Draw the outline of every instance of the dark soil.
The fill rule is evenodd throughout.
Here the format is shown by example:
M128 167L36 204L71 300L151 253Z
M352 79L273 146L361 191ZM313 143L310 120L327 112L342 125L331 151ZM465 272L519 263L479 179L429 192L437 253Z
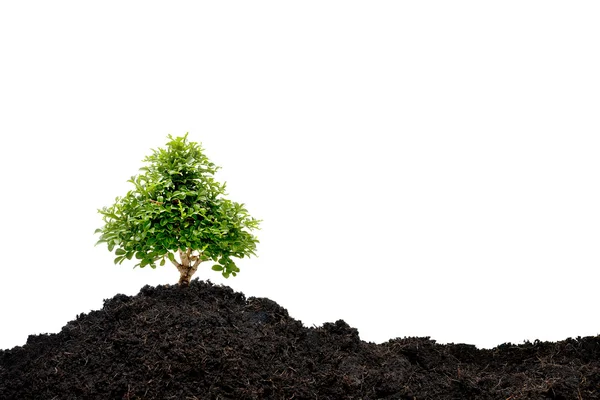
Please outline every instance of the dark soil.
M315 328L307 328L289 316L286 310L267 298L249 298L226 287L193 280L189 288L163 286L145 287L134 297L119 295L106 301L102 310L80 315L57 334L30 336L26 345L0 352L0 400L101 399L135 400L198 399L465 399L600 399L600 336L570 339L555 343L537 342L518 345L504 344L492 349L480 349L464 344L439 344L428 338L395 339L378 345L361 341L357 331L341 320Z

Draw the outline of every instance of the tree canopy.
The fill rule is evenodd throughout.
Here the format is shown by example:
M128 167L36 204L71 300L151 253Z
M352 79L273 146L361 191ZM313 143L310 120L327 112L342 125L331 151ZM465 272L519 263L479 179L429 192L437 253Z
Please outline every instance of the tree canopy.
M255 255L258 240L250 231L259 228L260 221L251 217L244 205L226 199L225 184L217 182L213 177L219 168L209 160L200 144L188 141L188 133L182 137L168 136L166 147L155 150L142 161L147 164L140 169L141 173L127 181L135 186L123 197L117 197L113 205L98 210L105 224L95 232L101 234L98 243L106 243L109 250L117 255L113 262L120 264L125 260L137 260L135 266L156 268L158 262L162 266L168 260L176 266L180 273L180 285L187 285L201 262L213 261L212 269L221 272L224 277L235 276L240 272L233 259Z

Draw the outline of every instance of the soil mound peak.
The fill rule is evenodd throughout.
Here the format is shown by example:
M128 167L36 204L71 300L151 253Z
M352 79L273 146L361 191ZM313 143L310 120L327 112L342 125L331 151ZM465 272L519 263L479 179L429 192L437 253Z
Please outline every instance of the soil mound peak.
M118 295L105 301L101 310L79 315L58 333L30 336L25 345L0 352L0 400L82 399L156 400L175 399L407 399L600 399L600 336L565 340L557 343L536 342L519 345L506 344L487 350L464 344L439 344L428 338L395 339L379 345L361 341L357 330L340 320L314 328L307 328L289 316L287 310L267 298L246 297L228 287L195 280L186 289L175 286L143 287L137 296Z

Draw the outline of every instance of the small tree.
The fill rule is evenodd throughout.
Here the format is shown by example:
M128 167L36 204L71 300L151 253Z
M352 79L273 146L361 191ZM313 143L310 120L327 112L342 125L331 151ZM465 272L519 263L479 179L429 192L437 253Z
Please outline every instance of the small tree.
M97 243L107 243L109 252L115 251L115 264L134 258L139 261L135 266L156 268L156 262L163 266L167 259L176 266L180 273L179 285L187 286L201 262L212 260L214 264L211 269L221 272L224 277L235 276L240 271L231 257L241 258L255 254L257 239L250 231L259 228L260 221L250 217L244 205L225 199L225 185L214 180L213 176L219 169L203 153L203 148L196 142L187 142L187 134L182 137L173 138L170 134L166 149L153 150L153 154L142 160L148 165L139 169L144 172L127 180L136 187L123 197L117 197L114 205L97 210L102 215L105 226L95 231L101 235Z

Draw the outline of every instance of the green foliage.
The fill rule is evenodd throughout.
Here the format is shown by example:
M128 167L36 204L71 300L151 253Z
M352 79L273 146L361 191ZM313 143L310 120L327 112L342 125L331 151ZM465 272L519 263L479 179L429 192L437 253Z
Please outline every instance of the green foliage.
M139 267L149 266L155 268L158 261L162 266L168 260L175 264L190 264L190 255L199 262L212 260L215 264L212 269L221 272L224 277L235 276L239 270L232 258L241 258L255 254L257 239L250 231L259 228L260 221L251 217L243 205L224 198L226 186L212 178L218 169L203 153L203 148L197 143L187 141L187 134L182 137L174 138L170 135L165 149L160 148L144 159L146 166L140 168L141 174L133 177L128 181L135 186L123 197L117 197L114 205L97 210L102 215L105 226L95 231L101 235L97 243L106 243L110 252L114 251L116 257L113 262L121 264L125 260L136 260Z

